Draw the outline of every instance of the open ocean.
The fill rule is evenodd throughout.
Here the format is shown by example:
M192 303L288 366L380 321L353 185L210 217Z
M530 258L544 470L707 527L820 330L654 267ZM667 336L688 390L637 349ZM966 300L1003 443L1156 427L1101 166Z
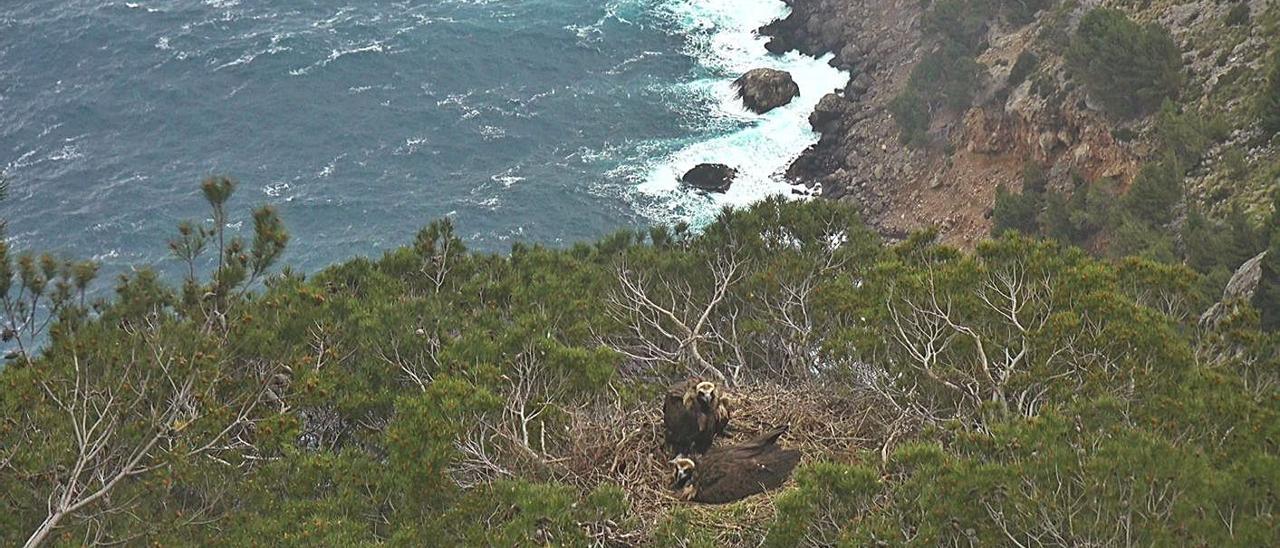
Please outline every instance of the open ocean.
M178 220L209 217L197 185L208 174L226 174L239 180L231 229L249 234L248 210L261 203L276 204L293 236L285 262L306 271L411 242L413 233L436 217L451 216L471 248L502 253L515 241L563 245L623 228L684 220L704 224L723 204L743 204L789 190L779 175L816 138L806 118L822 95L844 85L847 75L818 60L794 54L770 56L755 30L788 10L780 0L74 0L6 0L0 8L0 166L13 180L9 198L0 204L14 246L99 260L109 274L135 264L174 268L165 244ZM803 93L794 103L760 117L742 109L730 85L745 70L767 66L791 71ZM741 176L727 195L707 198L678 186L679 174L705 160L738 166Z

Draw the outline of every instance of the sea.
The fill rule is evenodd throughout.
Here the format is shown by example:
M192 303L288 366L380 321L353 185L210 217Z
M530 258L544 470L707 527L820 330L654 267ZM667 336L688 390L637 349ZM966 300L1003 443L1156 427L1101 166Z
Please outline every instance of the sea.
M768 54L756 29L788 12L779 0L5 0L0 3L0 167L11 183L0 209L12 247L99 261L108 274L146 265L175 272L166 244L180 220L209 221L209 211L198 190L200 180L215 173L239 180L228 227L234 233L251 234L250 208L266 203L277 207L292 236L284 262L310 272L354 256L371 256L406 243L432 219L449 216L470 249L502 253L515 241L563 246L625 228L684 222L701 227L726 205L739 206L791 190L780 174L817 137L806 118L823 94L843 86L849 76L815 57ZM745 111L730 83L746 71L760 66L789 70L802 89L799 99L764 116ZM740 169L736 184L724 195L702 195L679 186L679 175L701 162L725 163Z

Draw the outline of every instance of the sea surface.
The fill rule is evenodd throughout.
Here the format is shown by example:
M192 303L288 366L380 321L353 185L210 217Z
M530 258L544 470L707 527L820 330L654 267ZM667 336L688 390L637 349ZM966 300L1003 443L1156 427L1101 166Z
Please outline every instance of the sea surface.
M789 9L778 0L5 0L0 3L0 168L13 180L10 195L0 206L13 246L99 260L110 274L139 264L174 269L165 243L179 220L209 218L197 185L208 174L226 174L241 182L232 204L231 231L250 233L249 210L260 203L275 204L293 236L285 262L305 271L408 243L416 231L436 217L451 216L470 248L502 253L515 241L565 245L623 228L681 221L705 224L723 204L747 204L770 194L790 192L779 175L802 150L817 140L806 119L822 95L843 85L848 76L818 59L792 54L772 57L754 31ZM745 70L766 66L789 70L803 92L791 105L761 116L743 110L730 85ZM732 164L742 173L726 195L709 197L687 191L677 184L679 174L703 161Z

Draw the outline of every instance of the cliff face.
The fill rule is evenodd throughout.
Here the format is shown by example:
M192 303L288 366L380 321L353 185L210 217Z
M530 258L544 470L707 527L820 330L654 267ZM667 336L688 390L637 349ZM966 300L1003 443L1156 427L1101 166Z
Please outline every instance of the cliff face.
M1069 37L1085 12L1105 2L1091 0L1039 11L1028 24L1014 25L998 20L988 23L985 51L976 58L983 72L972 104L962 111L933 112L926 146L908 147L900 143L900 131L888 107L905 88L912 69L937 42L921 34L924 8L919 0L789 0L791 15L762 29L775 52L796 49L811 55L835 53L832 63L853 73L850 85L825 99L811 120L823 139L796 161L787 174L795 182L821 187L824 196L856 203L872 225L891 236L934 225L948 243L968 247L989 233L996 186L1019 190L1024 166L1031 161L1043 168L1051 188L1068 189L1078 180L1116 179L1124 190L1150 151L1149 121L1119 121L1104 115L1082 89L1069 79L1062 54L1066 45L1045 45L1045 36ZM1193 50L1226 8L1210 0L1191 3L1205 11L1155 2L1135 15L1139 20L1158 21L1171 29L1185 51ZM1212 46L1188 55L1192 86L1213 85L1226 69L1211 62L1218 52ZM1252 38L1232 47L1243 57L1256 60L1266 48ZM1035 52L1037 61L1031 73L1009 78L1020 57Z

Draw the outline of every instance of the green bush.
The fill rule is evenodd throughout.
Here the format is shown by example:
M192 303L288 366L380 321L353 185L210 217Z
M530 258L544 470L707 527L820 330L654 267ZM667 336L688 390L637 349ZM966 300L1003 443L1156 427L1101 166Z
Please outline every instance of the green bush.
M1194 166L1200 162L1204 154L1215 141L1223 137L1223 131L1212 121L1207 121L1196 113L1190 112L1179 112L1171 101L1165 100L1155 123L1155 134L1157 143L1162 150L1170 152L1185 166Z
M1166 153L1165 157L1149 163L1143 167L1135 178L1124 200L1125 207L1139 219L1157 225L1163 225L1172 220L1173 208L1183 197L1183 178L1184 170L1181 163L1170 153Z
M1039 57L1033 52L1029 50L1024 50L1017 58L1011 70L1007 80L1007 85L1011 87L1019 85L1026 80L1027 77L1038 68L1039 62Z
M927 103L920 95L912 90L908 90L894 98L889 108L900 130L900 141L904 144L917 147L924 146L927 142L927 132L929 128L930 120Z
M989 26L991 4L984 0L938 0L923 14L922 21L924 35L938 37L945 45L958 47L970 54L976 54L986 49L986 36Z
M1144 115L1159 107L1166 98L1176 98L1184 79L1180 51L1167 30L1158 24L1138 25L1119 10L1099 8L1091 11L1083 18L1067 52L1067 59L1072 69L1085 84L1091 96L1100 101L1106 110L1116 116L1131 117Z
M1043 201L1042 196L1025 191L1016 194L1009 192L1002 186L998 186L996 190L996 197L992 213L993 225L992 234L997 235L1009 230L1014 230L1029 235L1037 235L1039 231L1038 219Z
M1280 188L1274 192L1271 215L1266 226L1269 233L1269 245L1263 263L1263 277L1260 284L1258 294L1255 299L1256 308L1260 311L1262 328L1271 331L1280 331Z
M1243 0L1239 0L1228 11L1224 18L1224 23L1229 26L1239 26L1248 23L1250 18L1250 7L1247 1Z
M919 146L927 142L926 135L931 118L930 113L940 108L956 111L966 110L970 106L979 83L982 68L973 58L957 47L943 47L927 54L913 69L905 89L891 104L890 108L902 132L902 143Z
M1022 191L1019 195L1009 192L1002 186L998 186L992 214L993 222L993 236L1009 230L1014 230L1029 235L1040 235L1040 217L1044 204L1044 193L1046 189L1047 179L1045 172L1037 163L1030 161L1024 166Z
M1280 132L1280 47L1270 57L1267 69L1267 77L1265 86L1256 100L1256 108L1261 126L1268 135L1273 135Z

